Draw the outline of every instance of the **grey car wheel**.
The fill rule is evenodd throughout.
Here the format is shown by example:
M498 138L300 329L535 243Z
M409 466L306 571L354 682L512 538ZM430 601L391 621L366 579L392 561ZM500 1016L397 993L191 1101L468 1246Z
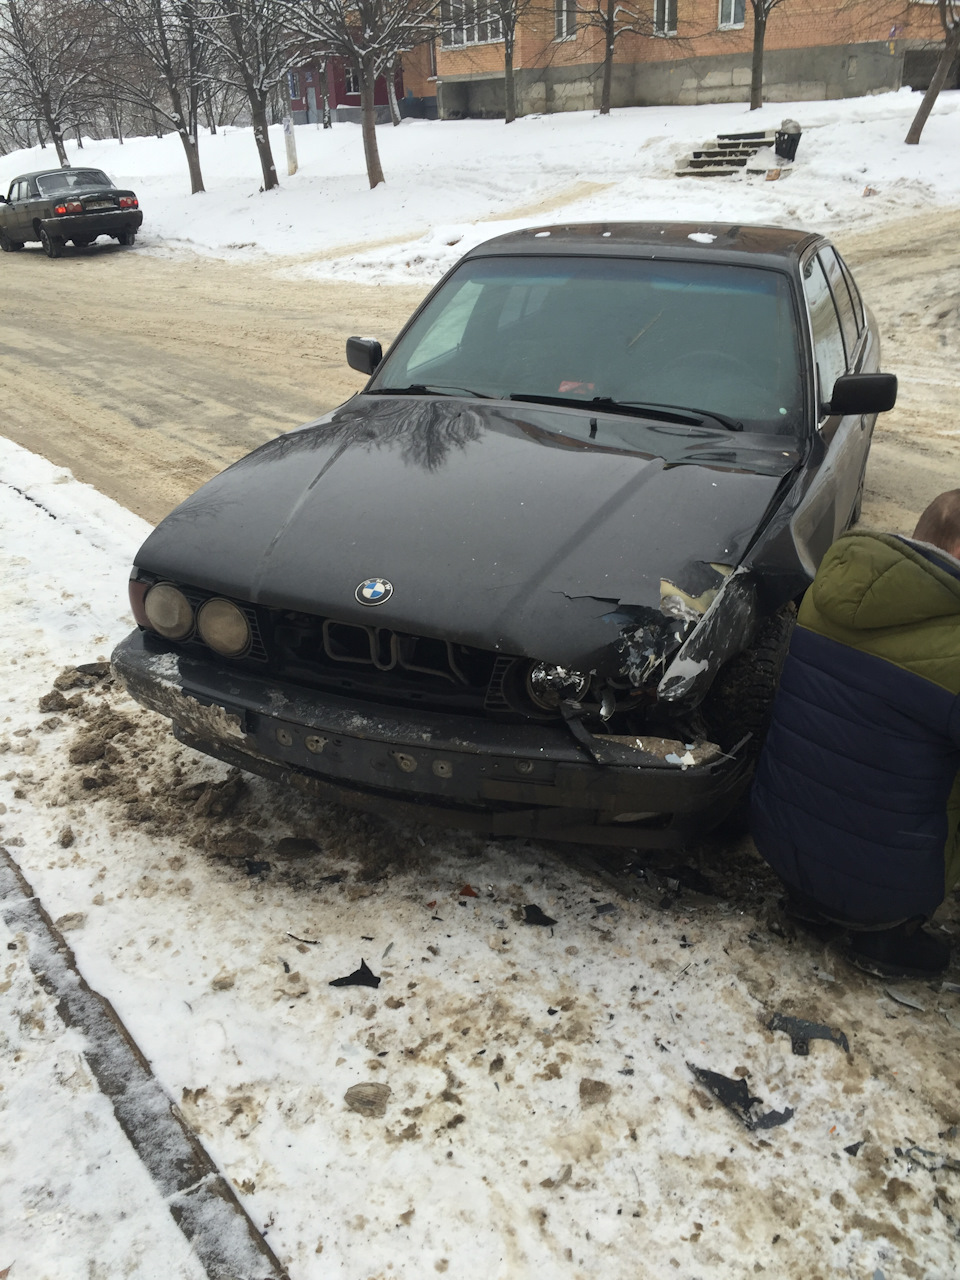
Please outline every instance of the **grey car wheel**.
M136 238L136 230L131 229L122 233L118 238L119 244L131 247L135 244Z
M43 250L49 258L57 258L61 256L63 248L64 242L62 238L49 235L45 228L41 228L40 233L40 240Z
M9 238L8 234L4 231L0 229L0 251L9 253L23 249L23 242L15 241Z

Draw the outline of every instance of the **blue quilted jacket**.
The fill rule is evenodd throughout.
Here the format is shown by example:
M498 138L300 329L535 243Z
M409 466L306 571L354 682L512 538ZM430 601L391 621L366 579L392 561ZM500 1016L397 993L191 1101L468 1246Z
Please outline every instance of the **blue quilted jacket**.
M960 784L960 564L935 548L891 535L857 532L844 535L829 551L802 604L758 768L752 799L752 830L758 850L785 881L839 917L864 924L888 923L933 913L960 874Z

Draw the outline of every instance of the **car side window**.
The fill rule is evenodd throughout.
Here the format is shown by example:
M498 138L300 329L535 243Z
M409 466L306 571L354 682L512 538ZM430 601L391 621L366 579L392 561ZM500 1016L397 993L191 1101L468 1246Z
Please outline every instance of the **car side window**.
M12 184L9 197L10 201L16 201L21 199L21 192L24 184L18 181Z
M812 256L804 268L804 290L810 312L815 354L819 377L819 400L820 404L829 403L836 379L846 372L846 357L839 319L824 271L818 257Z
M834 251L850 293L860 333L867 327L862 299L855 281L849 268L840 255Z
M832 248L826 248L820 251L820 258L828 279L840 319L847 355L847 364L852 365L853 355L859 336L859 331L853 303L845 278L841 270L838 257Z

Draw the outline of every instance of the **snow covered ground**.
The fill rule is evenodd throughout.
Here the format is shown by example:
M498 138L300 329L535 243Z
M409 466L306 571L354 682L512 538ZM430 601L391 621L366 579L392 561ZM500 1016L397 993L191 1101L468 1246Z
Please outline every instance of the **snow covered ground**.
M434 279L473 243L517 226L546 221L662 218L799 224L829 230L960 200L960 90L941 94L919 147L904 147L903 138L921 97L907 88L897 93L829 102L775 103L751 114L744 104L622 109L603 119L590 112L525 117L508 126L496 121L416 122L377 129L387 183L371 193L366 185L359 126L342 123L325 132L317 125L296 127L300 171L272 193L262 193L255 149L249 130L231 129L200 139L207 193L191 197L181 145L175 135L114 141L67 144L72 164L102 165L117 183L137 189L145 217L141 243L152 252L192 252L240 259L267 255L298 259L287 268L312 277L334 276L367 282ZM712 179L674 178L676 160L720 132L776 128L787 115L801 122L803 135L794 171L776 183L748 174ZM0 157L0 187L16 174L56 162L50 150L33 149ZM270 136L280 173L285 169L282 131L276 126Z
M847 966L833 944L797 934L779 914L777 886L746 845L722 853L706 845L681 865L646 856L612 874L585 851L396 827L297 798L261 780L243 780L174 744L164 724L76 665L103 660L128 627L125 577L146 525L62 470L0 439L0 839L64 934L88 983L106 997L294 1280L422 1280L423 1276L723 1280L752 1276L948 1280L960 1254L960 1103L957 1096L958 970L943 984L877 984ZM843 227L960 200L960 93L943 95L918 149L901 145L917 96L904 93L841 103L776 104L751 117L742 106L658 109L498 122L415 123L380 131L388 185L367 191L357 128L298 129L301 172L271 195L258 194L254 145L243 130L202 140L208 194L190 198L177 139L88 144L73 161L99 164L142 195L145 252L274 260L276 269L370 281L430 281L471 242L520 222L619 217L729 218ZM203 1271L98 1088L82 1038L29 970L30 939L0 926L0 1271L14 1280L198 1280ZM789 113L805 126L796 169L786 178L673 179L676 157L721 129L774 125ZM747 1083L751 1120L777 1112L784 1123L750 1129L693 1074L693 1067ZM843 1032L850 1048L819 1038L798 1056L773 1015L803 1018ZM0 158L0 182L50 160L36 151ZM380 986L331 987L365 960ZM957 940L960 903L953 897L937 919ZM523 923L532 903L556 922L545 927Z

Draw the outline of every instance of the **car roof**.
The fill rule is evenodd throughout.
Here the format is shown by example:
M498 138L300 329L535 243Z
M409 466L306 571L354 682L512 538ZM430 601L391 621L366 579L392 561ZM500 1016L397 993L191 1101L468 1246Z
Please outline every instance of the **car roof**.
M487 241L467 253L466 258L506 255L588 255L648 258L657 256L743 265L767 266L782 270L795 270L800 257L810 245L824 242L823 236L803 230L751 224L667 222L606 222L536 226L506 234Z

